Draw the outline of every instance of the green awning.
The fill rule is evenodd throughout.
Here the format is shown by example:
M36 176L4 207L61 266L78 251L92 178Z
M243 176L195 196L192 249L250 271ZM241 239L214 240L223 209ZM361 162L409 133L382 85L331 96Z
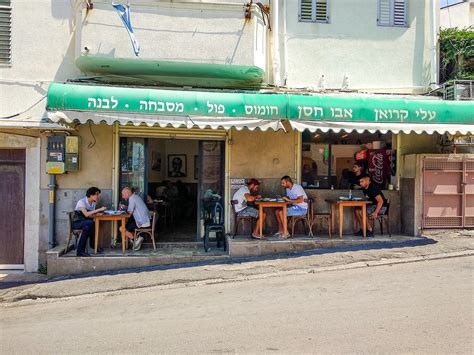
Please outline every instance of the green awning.
M146 120L148 124L154 121L159 125L160 117L205 117L209 122L218 118L240 118L244 125L246 119L279 120L288 119L294 128L300 130L340 130L409 132L413 131L467 133L474 131L474 102L467 102L432 100L414 100L395 97L344 94L336 95L297 95L282 93L221 92L182 90L163 90L159 89L52 83L48 91L47 110L54 111L83 112L82 116L86 117L88 111L98 117L102 114L110 117L122 117L133 116L137 119Z
M231 65L153 60L132 58L118 58L87 55L76 58L76 66L83 72L96 75L92 78L99 82L143 85L176 86L182 87L187 86L201 88L256 88L261 87L264 81L265 73L261 68L254 66Z

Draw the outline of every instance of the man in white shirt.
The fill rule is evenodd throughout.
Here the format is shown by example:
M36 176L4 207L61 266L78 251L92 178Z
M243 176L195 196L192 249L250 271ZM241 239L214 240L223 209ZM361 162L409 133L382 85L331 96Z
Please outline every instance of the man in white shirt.
M128 201L128 205L127 210L132 216L128 220L125 227L126 229L126 235L129 239L133 239L134 233L137 228L145 228L150 227L150 220L149 211L146 205L139 195L133 193L129 187L122 188L122 198ZM136 241L134 246L133 246L136 251L140 249L143 241L143 237L139 236Z
M293 183L292 179L288 176L283 176L281 179L281 186L286 189L286 196L282 198L287 202L292 203L287 208L287 217L293 216L306 215L308 207L306 200L307 200L307 195L302 186L298 184ZM283 217L283 209L275 209L275 215L278 222L278 227L279 229L275 236L281 237L285 239L289 237L288 230L284 230Z
M243 186L236 191L233 196L233 200L237 201L237 204L233 205L238 217L239 216L244 217L249 216L258 219L259 217L259 212L256 208L247 205L248 202L252 202L261 197L260 195L255 195L257 194L260 183L256 178L250 178L245 186ZM257 223L252 233L252 238L259 239L261 238L259 236L258 223ZM262 217L264 221L266 216L266 215L263 212Z

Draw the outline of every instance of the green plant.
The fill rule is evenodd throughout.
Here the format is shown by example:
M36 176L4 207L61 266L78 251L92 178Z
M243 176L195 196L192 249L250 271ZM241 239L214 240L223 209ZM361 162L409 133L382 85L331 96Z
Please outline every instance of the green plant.
M440 67L441 81L444 82L456 79L472 79L474 76L474 28L471 26L463 29L455 28L450 28L441 30L439 39L440 47Z
M47 266L42 264L40 264L38 268L38 273L43 274L45 274L46 276L47 272Z

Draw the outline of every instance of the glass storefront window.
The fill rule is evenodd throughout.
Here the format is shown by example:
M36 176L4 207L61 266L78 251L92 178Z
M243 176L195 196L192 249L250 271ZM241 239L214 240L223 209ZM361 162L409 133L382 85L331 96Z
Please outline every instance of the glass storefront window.
M362 164L365 170L380 187L385 189L389 183L394 168L393 163L392 134L370 133L349 133L343 132L335 133L331 132L325 133L320 132L312 133L305 131L302 135L302 144L301 181L303 187L311 189L346 189L350 188L348 181L352 172L353 165L356 161Z

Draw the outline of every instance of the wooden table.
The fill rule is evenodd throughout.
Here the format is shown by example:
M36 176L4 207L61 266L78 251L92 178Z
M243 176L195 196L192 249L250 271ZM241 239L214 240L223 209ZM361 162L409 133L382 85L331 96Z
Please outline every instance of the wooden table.
M331 209L332 227L335 223L335 212L338 207L339 214L339 233L340 239L342 239L343 221L343 207L362 207L362 226L363 238L366 239L366 222L367 224L366 211L367 205L373 203L368 200L337 200L327 200L325 201L331 205Z
M122 252L124 255L126 250L127 244L125 230L126 219L130 217L130 214L108 215L102 214L98 214L94 216L95 226L95 238L94 253L97 254L99 237L100 225L100 221L111 221L115 225L116 222L120 220L121 224L120 230L122 239Z
M266 208L282 208L283 212L283 225L284 229L288 234L287 227L287 208L286 208L288 204L291 204L291 202L281 201L255 201L255 204L258 205L259 209L259 233L260 239L263 239L263 209Z

